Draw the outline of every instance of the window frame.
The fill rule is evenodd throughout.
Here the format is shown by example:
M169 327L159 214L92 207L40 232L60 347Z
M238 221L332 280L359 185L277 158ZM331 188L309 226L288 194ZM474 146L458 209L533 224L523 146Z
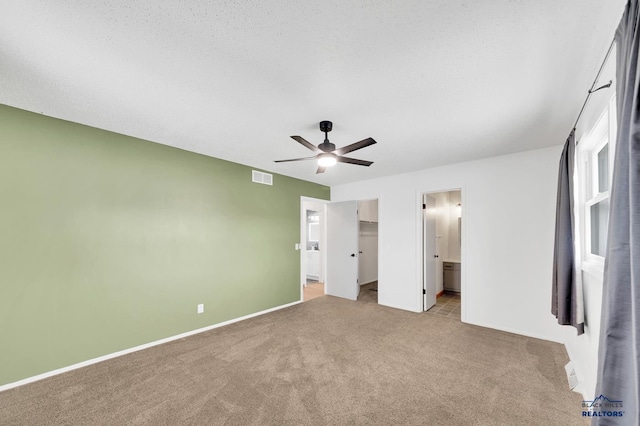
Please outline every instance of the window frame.
M613 173L613 165L617 127L616 116L616 107L615 96L613 96L609 103L587 135L580 142L578 146L578 156L582 161L578 161L578 176L579 200L581 223L580 231L584 237L581 242L582 269L593 273L602 274L604 270L605 257L592 253L591 216L591 207L606 200L610 199L610 191ZM608 145L608 165L607 176L609 184L605 191L599 193L599 165L598 156L602 149Z

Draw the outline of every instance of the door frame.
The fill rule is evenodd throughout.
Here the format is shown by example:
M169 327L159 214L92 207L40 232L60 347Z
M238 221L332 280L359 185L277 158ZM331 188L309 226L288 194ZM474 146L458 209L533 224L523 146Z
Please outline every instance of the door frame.
M417 256L416 261L416 275L417 279L416 294L416 302L417 312L424 312L423 307L423 258L424 254L422 212L423 195L430 194L457 191L461 192L461 203L464 209L464 217L469 218L469 207L467 199L467 190L464 185L459 185L446 188L439 187L433 188L428 188L416 191L416 246L416 252ZM466 322L467 315L466 310L467 305L466 301L469 296L469 289L467 285L466 263L467 259L466 250L466 228L468 224L468 220L461 220L461 227L461 321Z
M432 285L434 292L436 289L438 266L438 259L434 260L430 257L431 253L426 253L427 245L427 221L433 226L432 244L434 257L438 257L437 247L438 249L437 222L437 216L433 215L432 222L428 219L430 203L434 211L437 207L437 200L432 193L424 193L422 198L421 243L422 252L421 261L422 270L421 281L423 290L422 301L422 311L426 311L427 300L432 296L434 304L429 306L429 309L436 304L437 297L437 293L432 295L428 294L429 287L432 287L427 284L428 279L427 274L427 258L431 259L434 270L431 278L436 280Z
M320 199L304 196L300 196L300 237L299 241L300 261L300 302L304 302L304 288L306 285L306 244L307 236L306 211L309 203L322 204L322 215L321 220L322 228L320 249L321 267L321 277L324 281L327 272L326 267L326 204L331 202L328 200Z

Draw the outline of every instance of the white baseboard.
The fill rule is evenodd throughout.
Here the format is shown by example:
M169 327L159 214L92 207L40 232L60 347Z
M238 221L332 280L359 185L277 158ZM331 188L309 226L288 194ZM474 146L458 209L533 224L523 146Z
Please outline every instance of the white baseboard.
M205 327L176 335L141 345L120 351L95 358L27 378L0 386L0 392L14 388L60 374L84 367L131 353L176 340L241 321L272 312L300 304L302 300L294 302L265 310Z
M385 303L380 301L380 297L378 297L378 304L381 306L389 307L390 308L397 309L405 311L419 313L423 312L422 310L422 306L421 303L419 309L412 308L398 305L394 305Z
M548 336L540 335L533 333L502 327L475 322L462 321L468 324L493 329L510 333L539 339L553 342L563 344L565 342L558 338Z

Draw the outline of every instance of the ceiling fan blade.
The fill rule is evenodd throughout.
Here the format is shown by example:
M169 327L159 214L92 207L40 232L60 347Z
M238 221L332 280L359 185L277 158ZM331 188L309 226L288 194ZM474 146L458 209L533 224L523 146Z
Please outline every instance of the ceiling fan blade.
M350 158L348 157L339 156L336 158L338 162L346 163L364 166L369 166L374 163L371 161L362 160Z
M301 144L314 152L318 153L321 152L317 147L309 142L303 138L299 136L291 136L291 138L295 140Z
M377 143L373 138L368 138L355 143L354 143L338 149L333 152L338 155L342 155Z
M317 170L316 174L324 173L326 169L326 167L319 166Z
M311 160L317 158L314 156L310 156L312 157L297 158L291 159L279 160L273 161L277 163L286 162L291 162L298 161Z

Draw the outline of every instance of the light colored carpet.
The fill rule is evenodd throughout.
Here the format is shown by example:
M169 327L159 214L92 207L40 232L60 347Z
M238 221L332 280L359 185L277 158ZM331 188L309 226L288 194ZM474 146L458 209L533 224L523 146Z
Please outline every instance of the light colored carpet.
M568 360L562 345L464 324L454 319L434 315L405 312L371 303L362 303L326 296L282 310L107 361L0 393L0 423L4 425L183 425L187 424L230 425L562 425L586 424L580 415L581 397L568 389L563 366Z

